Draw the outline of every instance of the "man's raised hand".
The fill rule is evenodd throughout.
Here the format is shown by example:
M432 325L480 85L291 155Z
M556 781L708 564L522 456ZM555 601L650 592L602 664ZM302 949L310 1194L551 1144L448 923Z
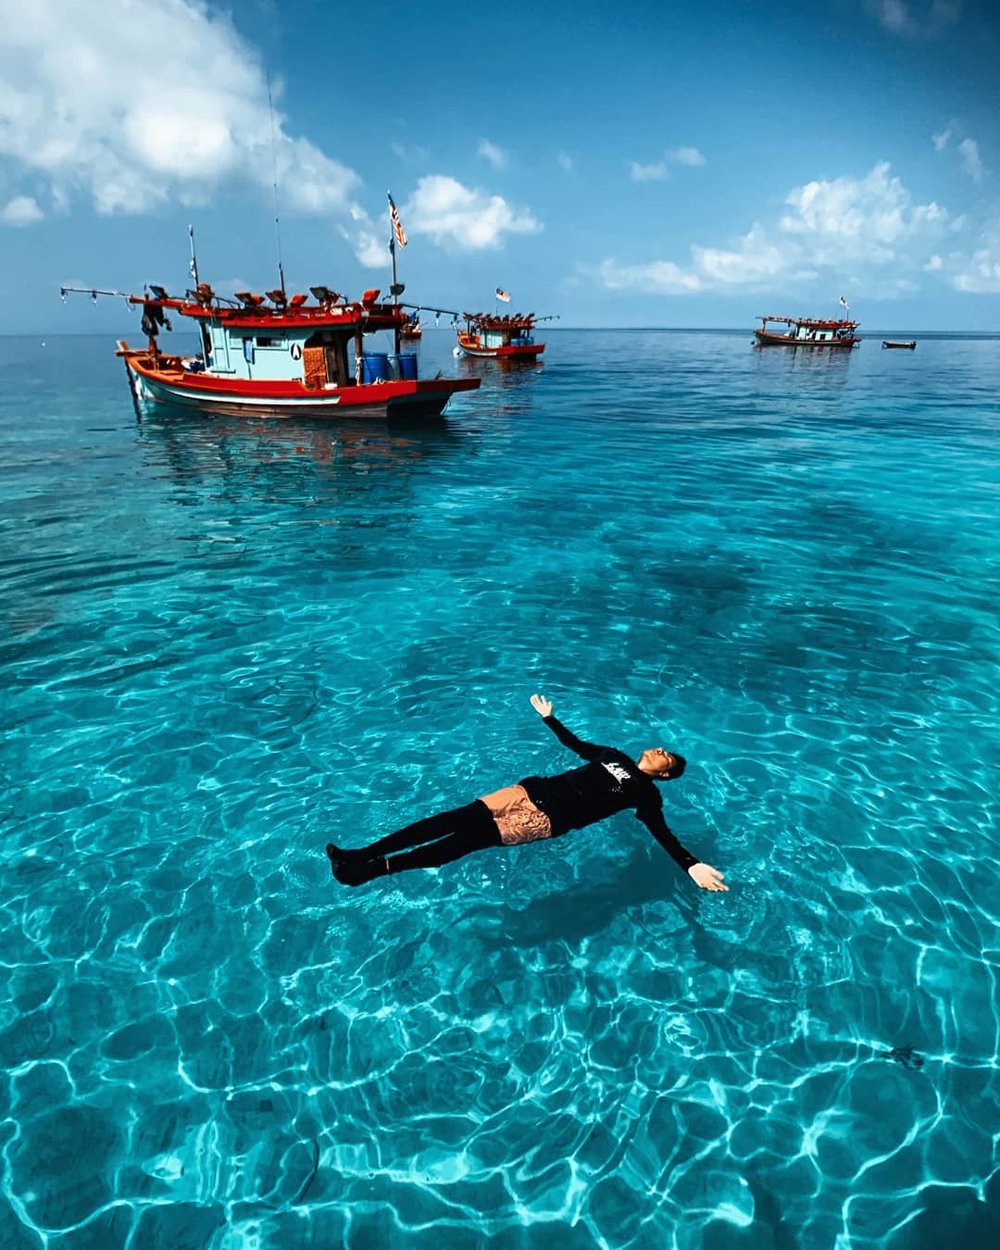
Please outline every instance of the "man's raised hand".
M551 716L553 709L553 705L551 701L536 693L530 697L531 704L538 714L544 718Z

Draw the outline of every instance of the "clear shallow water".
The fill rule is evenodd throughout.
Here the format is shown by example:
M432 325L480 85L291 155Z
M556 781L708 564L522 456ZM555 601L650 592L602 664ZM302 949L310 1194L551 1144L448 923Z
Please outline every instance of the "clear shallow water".
M552 332L544 365L514 372L453 361L445 332L424 336L423 369L481 369L483 389L454 403L445 423L416 430L201 422L172 414L137 423L110 339L0 340L0 672L3 732L0 873L0 1245L18 1250L282 1250L298 1246L907 1250L993 1245L997 1229L997 629L1000 342L926 339L913 354L880 351L875 339L848 356L753 352L748 335ZM688 847L729 874L729 895L699 894L628 814L556 842L501 851L350 892L331 883L322 845L333 835L348 846L532 772L572 766L527 704L539 688L581 735L636 750L663 740L689 756L689 772L665 791L668 819ZM908 1045L925 1060L920 1067L881 1056Z

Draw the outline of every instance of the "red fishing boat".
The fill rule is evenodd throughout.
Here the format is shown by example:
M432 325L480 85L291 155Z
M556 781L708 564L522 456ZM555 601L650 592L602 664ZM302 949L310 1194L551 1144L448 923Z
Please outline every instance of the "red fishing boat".
M405 341L419 341L422 337L422 328L419 317L419 312L412 315L404 314L404 320L400 328L400 338Z
M862 341L856 332L860 322L847 319L829 320L769 315L758 318L763 322L761 328L753 331L757 346L788 346L812 348L853 348ZM782 329L770 329L769 324L782 327Z
M555 318L547 317L535 317L534 313L505 315L482 313L463 313L465 328L457 331L458 346L465 355L470 357L532 362L545 350L545 344L534 339L534 329L538 322Z
M193 291L174 297L161 286L151 285L142 296L110 291L86 293L124 296L128 303L141 308L146 346L132 347L122 340L118 343L136 403L164 403L217 414L256 417L309 417L426 418L440 415L453 394L478 388L479 378L419 378L416 354L400 351L400 330L406 315L400 304L380 302L378 289L366 290L360 300L351 301L324 286L311 287L312 300L305 294L286 295L280 288L264 295L239 291L232 300L218 296L207 283L198 283ZM187 318L199 336L202 351L190 356L163 352L158 342L162 329L171 330L170 315ZM365 338L383 330L390 333L393 350L366 350Z

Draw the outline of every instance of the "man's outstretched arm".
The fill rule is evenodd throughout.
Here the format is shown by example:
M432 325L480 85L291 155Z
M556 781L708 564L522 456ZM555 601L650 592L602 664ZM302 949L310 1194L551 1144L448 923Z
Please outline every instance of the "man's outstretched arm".
M730 888L723 883L724 875L712 866L697 860L680 842L665 822L661 809L650 806L636 810L637 817L653 835L661 846L674 860L683 869L689 874L699 887L715 892L726 891Z
M581 740L561 723L554 715L551 701L538 694L533 694L530 699L532 706L562 744L587 761L597 760L608 748Z

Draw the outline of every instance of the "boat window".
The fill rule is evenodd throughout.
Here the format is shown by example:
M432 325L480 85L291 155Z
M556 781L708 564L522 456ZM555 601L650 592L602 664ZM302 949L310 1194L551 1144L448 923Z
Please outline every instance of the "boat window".
M257 347L273 347L283 345L280 339L272 337L262 337L258 336L256 339L256 343Z
M327 347L345 343L350 336L350 332L344 333L338 333L328 330L314 332L306 340L304 346L310 347L319 346Z

